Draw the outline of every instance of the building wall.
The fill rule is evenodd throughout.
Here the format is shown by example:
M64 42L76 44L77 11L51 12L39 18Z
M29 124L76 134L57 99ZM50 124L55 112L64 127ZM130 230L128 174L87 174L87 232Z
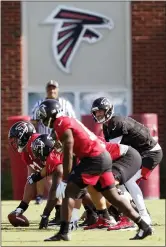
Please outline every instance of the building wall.
M8 141L7 137L8 131L8 124L7 120L9 116L18 115L22 115L22 88L21 55L21 6L19 1L12 1L14 2L6 1L2 1L1 4L1 77L1 103L2 107L1 114L1 121L2 125L1 132L1 153L2 157L1 159L2 165L2 169L9 165L8 146Z
M166 119L166 112L164 108L166 100L166 30L166 3L157 1L149 2L144 2L132 2L131 5L132 29L132 61L133 113L158 113L159 129L159 140L164 150L166 151L166 139L164 126ZM2 6L1 15L2 67L2 113L2 140L1 144L2 158L2 168L6 168L9 164L7 135L8 129L7 122L7 118L12 115L18 115L22 114L22 78L21 37L21 6L19 1L7 2L3 1L1 5ZM161 167L161 177L163 183L165 178L164 164L166 161L164 157Z
M138 2L132 1L132 55L133 97L133 113L157 113L158 115L159 141L162 146L164 153L166 153L166 129L165 125L166 119L166 110L165 112L166 104L166 2L152 1L154 2ZM164 157L160 167L161 183L166 185L166 172L165 165L166 161L165 157ZM163 193L165 193L164 189L161 188Z
M107 91L110 95L110 100L114 103L118 101L122 98L121 107L126 107L128 112L131 105L130 99L131 91L131 60L130 51L131 47L130 43L131 39L130 24L130 3L126 2L97 2L89 1L83 2L78 0L77 2L63 2L63 6L58 2L30 2L26 1L22 3L23 9L22 15L24 16L23 30L23 34L26 38L26 47L25 52L28 51L28 56L24 56L25 62L28 66L23 66L27 76L26 81L27 92L44 93L46 82L51 78L55 78L60 84L60 90L67 93L73 104L78 118L85 112L89 115L91 104L94 98L102 96ZM103 24L93 25L93 21L89 21L88 24L80 26L76 25L70 29L70 24L67 28L71 31L68 34L70 38L63 37L61 40L57 38L60 33L66 32L62 27L65 23L65 19L56 18L58 11L65 11L65 7L71 11L78 11L76 16L81 16L85 13L89 13L98 17L105 18L108 22ZM74 39L77 40L71 51L68 61L72 60L68 70L64 70L60 60L62 54L68 46L68 38L71 43ZM91 30L98 35L94 38L89 36L85 39L83 35L85 31ZM58 42L61 47L66 41L66 44L60 53L57 52ZM64 43L61 41L65 38ZM121 97L122 93L125 96Z

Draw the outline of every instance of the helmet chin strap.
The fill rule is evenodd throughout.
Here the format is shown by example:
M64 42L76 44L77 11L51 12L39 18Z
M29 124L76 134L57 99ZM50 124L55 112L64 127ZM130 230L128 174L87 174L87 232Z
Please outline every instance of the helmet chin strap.
M49 118L47 127L50 128L52 118Z

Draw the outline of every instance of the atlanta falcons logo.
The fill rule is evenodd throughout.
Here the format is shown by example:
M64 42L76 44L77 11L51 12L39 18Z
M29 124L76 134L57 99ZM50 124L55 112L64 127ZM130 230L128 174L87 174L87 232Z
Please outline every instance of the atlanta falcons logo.
M99 28L107 28L112 29L114 25L112 20L102 15L88 11L83 10L66 6L59 6L44 20L44 24L56 24L54 30L52 46L54 57L58 65L64 72L69 73L70 71L70 65L73 58L79 46L81 41L86 41L90 43L94 43L98 41L102 38L101 34L94 29Z

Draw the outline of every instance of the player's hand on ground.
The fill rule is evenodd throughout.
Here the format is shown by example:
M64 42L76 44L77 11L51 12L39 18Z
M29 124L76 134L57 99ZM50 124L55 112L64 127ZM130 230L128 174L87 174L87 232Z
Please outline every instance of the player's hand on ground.
M41 220L39 224L39 229L47 228L48 224L49 217L45 215L41 215Z
M16 208L15 210L10 213L11 214L15 214L17 216L22 215L24 212L24 210L20 208Z
M57 187L56 192L56 198L60 199L58 198L64 198L65 196L65 191L67 184L66 182L61 181Z

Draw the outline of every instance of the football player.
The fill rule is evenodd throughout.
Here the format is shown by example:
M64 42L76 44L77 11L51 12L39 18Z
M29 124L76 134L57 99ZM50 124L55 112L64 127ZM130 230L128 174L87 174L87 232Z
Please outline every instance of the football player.
M38 179L43 177L39 177L40 175L40 171L42 170L43 166L42 162L38 159L34 158L33 154L32 153L31 146L32 142L41 134L37 134L35 129L33 125L30 122L26 121L20 121L16 123L10 128L8 136L10 144L13 150L20 153L21 156L23 161L27 166L28 170L28 176L35 172L38 172ZM25 185L24 190L23 198L18 207L12 212L10 213L14 213L18 215L22 214L28 209L29 203L33 198L34 197L35 189L35 184L30 185L27 180ZM60 216L59 204L59 200L55 199L55 203L57 222L58 223ZM63 171L61 167L59 166L56 172L57 173L58 173L60 177L62 177ZM53 175L53 183L55 183L57 177ZM56 159L55 164L57 161Z
M56 189L59 183L61 182L63 173L62 161L63 159L62 146L60 142L56 140L56 142L50 135L46 134L41 134L32 142L31 147L32 152L34 157L37 159L41 160L43 163L44 167L40 173L40 177L37 173L30 174L32 175L28 177L28 182L31 184L35 183L42 178L39 177L45 178L43 177L45 177L53 173L54 173L52 185L50 189L48 198L47 203L44 209L41 221L38 229L47 228L48 224L48 219L51 212L55 205L55 201L57 200L55 197ZM71 225L71 229L77 228L77 223L79 219L78 213L80 202L78 201L77 200L73 211L71 220L70 225Z
M58 241L63 240L68 241L70 240L69 231L69 225L73 208L74 207L75 199L79 199L87 186L90 185L94 186L99 182L102 189L102 193L105 198L122 212L134 221L139 226L139 231L133 239L142 239L152 234L152 229L139 215L132 207L129 202L120 197L115 186L115 181L112 172L112 161L110 156L104 147L100 144L100 140L78 120L67 116L63 116L59 102L55 100L46 100L40 104L37 114L45 126L52 128L57 136L58 140L62 141L64 155L63 160L63 181L58 186L56 192L56 197L58 198L63 195L65 190L65 197L62 203L62 219L59 232L55 235L45 240L46 241ZM73 157L73 153L79 158L80 162L72 171Z
M97 137L101 139L101 144L105 146L111 157L113 161L112 171L115 179L116 185L121 185L126 183L133 175L137 173L141 166L141 157L139 153L134 149L133 148L126 145L114 143L107 142L101 137ZM94 202L97 209L100 210L100 215L97 222L96 223L89 226L85 227L85 230L97 228L108 228L108 230L118 230L119 228L119 223L121 226L121 228L125 229L129 228L134 227L134 224L126 217L122 216L118 217L118 212L116 212L116 209L111 205L110 204L109 212L113 212L111 211L114 210L114 214L116 213L115 217L118 222L115 226L110 226L110 221L109 223L108 218L109 217L105 217L104 213L103 215L101 209L106 209L106 203L102 197L100 196L102 195L97 195L97 191L103 191L102 190L99 183L97 183L94 187L90 187L91 194ZM125 193L119 192L123 195ZM96 192L94 188L97 190Z
M117 184L122 184L135 174L140 168L141 164L141 158L138 152L132 148L127 146L114 143L104 143L102 138L101 145L105 145L115 163L113 163L113 173ZM108 211L106 207L106 203L103 198L99 195L96 196L96 193L90 193L93 197L93 201L95 201L97 206L97 212L90 198L87 202L87 193L84 194L82 200L83 198L84 205L88 214L88 218L92 219L87 221L83 224L82 222L81 226L87 225L86 229L105 228L110 226L110 219ZM46 160L46 156L50 156L49 151L54 154L52 150L48 148L49 143L47 139L47 135L41 135L35 139L35 140L32 144L32 149L33 155L41 160ZM53 208L48 205L49 199L43 213L43 218L41 223L45 228L48 223L48 217ZM127 217L121 217L123 224L123 229L129 228L134 226L133 222L129 221ZM49 167L47 174L52 172L52 169L55 170L55 162L51 165L51 161L48 157L45 168ZM96 213L99 215L97 222L96 223L95 217L97 216ZM54 191L56 191L56 186L52 186ZM58 147L58 153L62 147ZM100 186L97 185L98 190L100 190ZM57 147L54 147L56 150L57 152ZM46 177L46 171L44 175ZM99 199L99 205L98 202L98 197ZM135 163L132 161L135 160ZM118 227L116 226L115 230ZM111 230L111 228L108 229ZM92 187L91 190L92 192Z
M40 135L36 133L36 131L34 127L30 122L26 121L20 121L16 123L10 128L8 135L9 142L12 148L15 152L19 152L23 161L28 167L28 175L35 171L39 172L42 168L42 164L39 160L33 159L33 155L30 148L31 144L32 141ZM35 185L30 185L27 181L24 188L23 200L22 198L22 200L17 208L12 212L10 213L14 213L17 215L22 214L28 209L29 203L32 199L34 197L35 189Z
M121 144L125 144L131 146L137 150L140 154L142 158L142 167L131 179L127 181L125 185L130 193L137 207L142 218L149 224L151 224L151 219L147 211L144 201L142 193L137 183L141 179L148 179L150 174L157 165L161 162L163 154L162 155L162 150L160 146L157 142L150 134L149 129L142 124L131 118L127 117L118 116L114 114L114 107L107 98L102 97L95 100L92 105L91 112L94 119L97 123L103 124L103 130L104 136L106 141L113 141L118 140Z

